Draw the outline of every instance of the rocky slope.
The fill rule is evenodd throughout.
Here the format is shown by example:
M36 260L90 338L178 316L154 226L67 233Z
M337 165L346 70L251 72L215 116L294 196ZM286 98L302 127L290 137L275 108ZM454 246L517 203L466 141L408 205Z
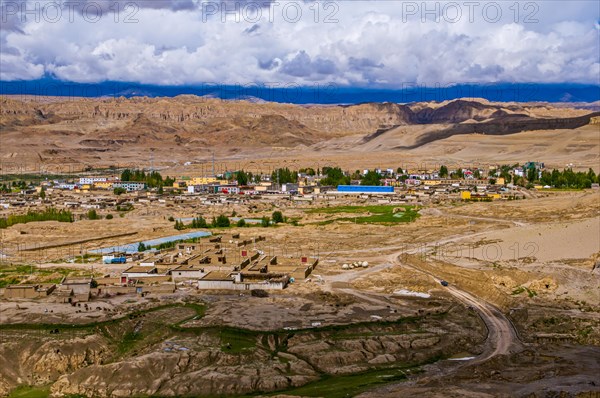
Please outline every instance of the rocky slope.
M479 318L460 307L451 307L449 311L386 322L359 323L319 329L291 331L252 331L228 327L172 328L194 315L190 308L177 306L157 310L92 327L83 327L74 332L65 331L64 326L56 325L63 332L52 335L46 330L23 326L16 329L5 328L0 346L0 395L5 395L17 385L51 385L52 396L67 396L73 394L98 397L141 396L205 396L240 395L259 392L284 391L326 378L375 370L414 366L464 351L476 352L485 338L485 329ZM23 339L13 339L17 335L23 335Z

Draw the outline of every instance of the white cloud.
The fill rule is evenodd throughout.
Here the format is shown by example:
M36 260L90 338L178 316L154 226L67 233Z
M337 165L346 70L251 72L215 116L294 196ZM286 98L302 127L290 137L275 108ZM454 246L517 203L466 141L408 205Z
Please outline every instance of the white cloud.
M77 12L70 21L67 11L55 22L33 20L29 14L26 22L11 10L0 36L0 76L1 80L34 79L49 74L66 81L93 82L108 80L175 85L209 83L234 84L260 83L295 84L331 83L364 86L400 87L403 83L438 84L473 82L574 82L599 83L599 53L598 7L591 2L570 2L563 7L555 2L539 2L536 9L527 8L525 2L520 4L519 13L512 9L513 2L498 2L502 16L495 22L495 8L482 3L469 14L469 8L459 1L460 15L451 9L435 23L433 15L423 15L422 3L367 1L337 2L325 9L323 3L281 1L275 8L264 8L259 22L243 21L244 15L227 14L225 23L213 3L182 0L143 3L134 12L115 14L103 8L101 19L93 23L89 21L97 15L83 15ZM243 6L253 2L246 0L238 6L238 10L256 10ZM439 2L438 11L445 10L450 2ZM135 23L124 23L125 16L139 21ZM302 10L297 22L289 21L297 15L297 10ZM229 1L228 9L235 9L235 2ZM428 10L434 9L436 3L428 2ZM216 15L202 15L208 9ZM325 23L327 18L338 22Z

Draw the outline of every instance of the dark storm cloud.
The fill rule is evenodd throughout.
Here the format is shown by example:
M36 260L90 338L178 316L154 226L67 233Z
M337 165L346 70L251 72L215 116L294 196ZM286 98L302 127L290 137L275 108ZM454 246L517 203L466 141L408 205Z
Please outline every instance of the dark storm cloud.
M281 62L277 59L270 59L272 60L262 61L259 60L259 67L264 70L272 70L280 66Z
M350 67L354 70L362 71L372 69L374 68L379 69L384 68L385 65L382 63L377 64L376 62L367 58L358 58L350 57L348 63Z
M284 63L281 69L281 72L288 75L298 77L307 77L314 74L327 75L331 75L337 71L335 64L330 60L321 58L317 58L313 61L310 56L305 51L301 51L292 59Z

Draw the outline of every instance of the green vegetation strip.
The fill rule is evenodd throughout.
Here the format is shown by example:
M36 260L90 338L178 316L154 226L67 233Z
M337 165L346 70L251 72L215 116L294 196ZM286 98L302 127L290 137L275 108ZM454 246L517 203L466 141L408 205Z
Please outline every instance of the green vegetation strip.
M345 221L354 222L358 224L389 224L409 222L416 220L419 216L418 209L413 206L375 205L369 206L341 206L312 209L305 211L310 214L356 214L356 216L350 217L344 217L323 221L318 224L322 225L329 224L338 221ZM403 211L399 211L396 209L403 209Z
M50 208L43 211L29 211L25 214L19 215L10 215L6 218L0 218L0 229L7 228L13 225L18 224L33 222L48 221L71 222L73 221L73 217L71 211L59 210L52 208Z
M8 396L8 398L45 398L50 396L50 385L46 386L39 387L33 386L20 386L13 390L11 392Z

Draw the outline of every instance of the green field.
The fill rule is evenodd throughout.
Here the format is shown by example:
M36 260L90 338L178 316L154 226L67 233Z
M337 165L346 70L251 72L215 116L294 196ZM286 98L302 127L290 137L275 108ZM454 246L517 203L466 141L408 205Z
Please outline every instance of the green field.
M33 386L20 386L13 390L8 396L8 398L45 398L50 396L50 386L37 387Z
M336 222L353 222L357 224L392 224L410 222L414 221L420 216L416 207L405 205L401 206L389 205L372 205L368 206L340 206L312 209L307 211L308 214L325 214L332 215L339 214L352 216L338 217L319 222L320 226ZM403 211L395 211L393 210L403 209Z

